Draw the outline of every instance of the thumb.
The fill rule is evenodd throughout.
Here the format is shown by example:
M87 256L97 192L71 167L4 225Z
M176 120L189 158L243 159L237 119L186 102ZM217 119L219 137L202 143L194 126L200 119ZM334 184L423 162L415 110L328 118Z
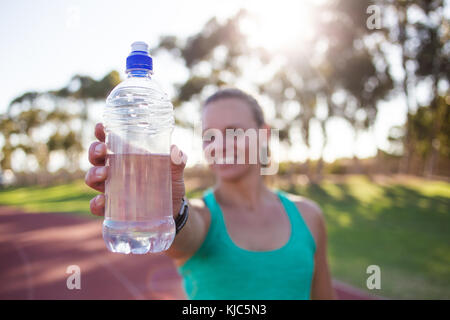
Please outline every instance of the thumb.
M171 149L171 166L172 188L172 195L174 215L178 214L181 207L181 200L185 193L185 187L183 174L187 159L187 155L182 152L179 148L172 144Z
M180 150L176 145L172 145L171 148L170 159L171 157L171 163L172 179L174 180L178 180L182 179L184 169L186 165L187 159L187 155Z

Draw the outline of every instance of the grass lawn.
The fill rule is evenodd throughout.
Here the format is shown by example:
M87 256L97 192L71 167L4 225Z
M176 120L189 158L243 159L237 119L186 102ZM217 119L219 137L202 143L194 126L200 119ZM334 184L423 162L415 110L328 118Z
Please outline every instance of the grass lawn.
M365 271L369 265L378 265L381 269L381 290L374 290L370 292L389 298L450 299L450 183L411 178L405 180L379 183L370 182L366 177L352 176L339 183L325 180L319 185L294 186L286 191L306 196L316 201L323 210L327 221L329 258L333 277L364 289L368 275ZM32 187L18 188L0 191L0 205L16 206L30 212L64 212L85 214L92 217L89 212L89 200L97 193L88 189L81 180L69 184L50 187ZM201 192L190 192L190 196L199 196Z

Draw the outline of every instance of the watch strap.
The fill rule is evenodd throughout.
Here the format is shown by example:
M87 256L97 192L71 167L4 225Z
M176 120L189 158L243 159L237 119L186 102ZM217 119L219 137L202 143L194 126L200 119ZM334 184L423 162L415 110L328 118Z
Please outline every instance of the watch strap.
M183 197L182 200L182 205L179 213L175 220L176 230L176 234L180 233L179 232L184 226L185 225L188 218L189 210L189 208L187 200Z

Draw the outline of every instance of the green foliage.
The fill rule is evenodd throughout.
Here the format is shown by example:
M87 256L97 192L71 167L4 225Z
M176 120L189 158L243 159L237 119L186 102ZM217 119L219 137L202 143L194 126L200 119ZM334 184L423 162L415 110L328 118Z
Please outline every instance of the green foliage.
M82 147L75 134L72 130L68 134L64 135L57 132L49 138L47 144L49 151L59 150L63 150L70 151L71 148L74 148L81 152L82 148Z
M11 101L10 106L17 103L22 103L26 102L30 103L36 99L40 94L38 92L34 92L27 92L20 96L16 98Z
M83 100L89 99L98 100L104 99L109 93L120 81L120 74L116 71L112 71L98 81L89 76L79 75L75 75L67 86L55 91L51 91L51 94L57 97L67 98L71 98ZM72 85L77 89L73 90Z
M209 84L211 79L203 77L195 76L194 76L190 78L185 82L185 83L180 86L178 91L177 98L175 101L175 106L179 106L182 102L189 101L191 100L193 96L201 92L205 86Z
M410 140L415 146L415 152L421 157L427 157L432 152L433 144L437 145L436 147L443 158L444 157L450 157L450 106L447 99L443 97L439 97L436 108L429 106L421 106L415 114L410 115L407 128L410 135ZM440 127L435 137L434 130L435 125L436 126Z
M327 172L331 174L336 174L338 175L347 173L347 167L344 165L343 165L341 161L337 160L335 161L327 167Z
M186 66L189 68L202 61L211 61L213 50L220 45L227 47L230 52L229 57L241 55L246 47L240 46L241 42L240 41L243 37L240 31L239 22L245 12L241 11L233 18L228 20L222 25L218 22L216 18L213 18L206 23L201 32L189 38L185 46L181 50Z

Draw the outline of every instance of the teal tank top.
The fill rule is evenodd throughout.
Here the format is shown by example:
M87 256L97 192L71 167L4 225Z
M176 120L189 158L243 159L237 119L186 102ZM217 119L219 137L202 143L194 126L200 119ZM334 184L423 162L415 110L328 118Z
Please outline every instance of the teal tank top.
M182 278L185 291L189 299L220 300L218 299L231 300L257 299L266 300L301 300L310 299L311 286L314 268L314 255L316 248L314 240L309 230L295 204L281 191L275 191L279 198L290 220L291 226L291 233L290 238L284 246L278 249L267 251L249 251L236 246L228 234L221 209L214 196L213 190L209 189L204 194L203 199L211 214L211 222L205 240L197 251L183 265L178 267L178 271Z

